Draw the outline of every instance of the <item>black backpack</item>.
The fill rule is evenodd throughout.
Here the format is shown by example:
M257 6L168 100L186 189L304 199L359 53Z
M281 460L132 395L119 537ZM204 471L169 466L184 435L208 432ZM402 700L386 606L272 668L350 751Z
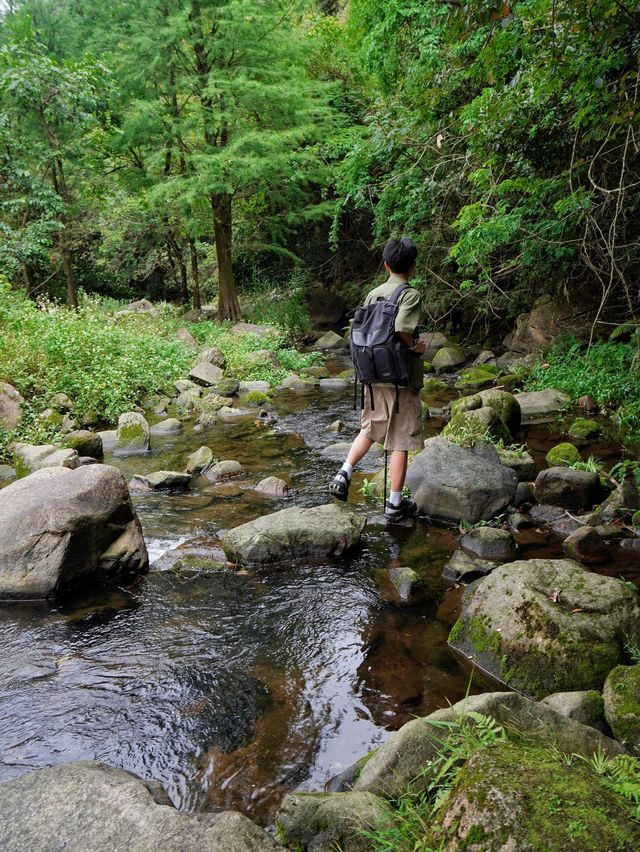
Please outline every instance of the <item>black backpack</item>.
M372 411L374 407L372 384L379 383L390 383L396 386L396 411L399 411L398 398L398 388L408 386L414 357L406 343L395 333L395 321L398 310L397 301L403 291L410 287L407 283L400 284L389 299L381 297L367 305L362 306L356 309L350 333L350 350L355 370L356 388L354 392L354 401L357 393L357 381L362 383L362 407L364 407L364 389L366 385L369 389Z

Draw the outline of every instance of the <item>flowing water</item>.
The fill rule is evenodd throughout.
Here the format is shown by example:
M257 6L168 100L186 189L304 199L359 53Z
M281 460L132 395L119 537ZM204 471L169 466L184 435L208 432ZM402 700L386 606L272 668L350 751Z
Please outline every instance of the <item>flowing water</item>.
M336 440L349 440L358 428L348 391L280 391L271 407L278 417L276 424L262 425L253 416L221 422L197 435L189 422L181 436L155 439L149 457L104 460L120 468L128 481L133 474L162 469L182 470L191 451L206 443L218 458L239 460L246 470L243 479L216 485L199 476L184 495L132 494L155 569L133 587L94 590L55 606L6 604L0 610L0 637L3 661L0 682L0 782L38 768L74 760L97 759L161 782L177 807L189 812L232 807L268 826L284 793L291 790L317 790L410 719L462 698L470 675L447 649L446 638L459 612L460 590L444 588L439 579L442 567L456 546L456 531L427 526L426 522L385 525L379 502L358 494L358 485L382 464L380 458L367 459L355 475L349 502L369 514L361 548L341 558L302 560L255 571L178 572L170 569L176 552L190 551L220 558L219 537L223 530L292 504L311 506L326 502L326 487L343 457L327 458L320 450ZM419 565L429 579L424 600L409 607L394 599L386 570L397 565ZM521 543L522 556L561 555L559 540L534 530ZM278 502L259 497L251 488L269 474L288 480L292 495ZM608 572L638 580L638 552L629 547ZM546 427L533 427L527 437L540 455L556 440ZM326 429L338 416L347 424L340 437ZM433 418L424 425L426 435L439 431L443 422ZM617 448L601 451L617 460Z

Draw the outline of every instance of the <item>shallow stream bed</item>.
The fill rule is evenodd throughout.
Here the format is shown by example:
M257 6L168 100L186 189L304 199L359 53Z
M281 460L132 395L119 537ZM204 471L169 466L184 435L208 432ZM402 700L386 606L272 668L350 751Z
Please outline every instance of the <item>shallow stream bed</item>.
M188 454L205 443L221 459L237 459L246 469L242 479L216 485L199 476L186 494L132 494L152 559L152 572L130 589L114 588L80 596L56 606L4 605L0 610L0 640L4 651L0 687L0 781L43 767L78 759L97 759L161 782L177 807L187 811L234 807L264 825L270 825L283 794L293 789L316 790L381 742L404 722L464 697L470 676L446 647L447 635L459 612L460 589L444 589L439 573L456 546L457 531L430 526L423 520L388 526L382 516L381 503L358 493L359 484L383 463L378 456L359 466L348 502L369 515L361 547L343 558L298 561L255 571L175 572L165 554L186 549L215 555L221 531L292 504L311 506L326 502L326 487L340 463L320 454L322 449L336 440L351 440L358 428L349 391L280 391L269 408L279 417L275 424L261 425L254 416L222 422L196 434L190 421L181 435L154 441L148 457L104 460L119 467L126 478L160 469L183 470ZM419 565L434 580L420 605L404 606L390 595L385 571L394 565ZM258 496L251 488L270 474L288 480L293 492L277 502ZM560 543L534 531L522 543L522 555L561 555ZM606 567L606 572L638 579L638 552L628 549L621 563ZM530 432L538 453L556 441L544 426ZM339 416L347 424L340 436L326 429ZM443 423L434 418L425 424L425 435L438 432Z

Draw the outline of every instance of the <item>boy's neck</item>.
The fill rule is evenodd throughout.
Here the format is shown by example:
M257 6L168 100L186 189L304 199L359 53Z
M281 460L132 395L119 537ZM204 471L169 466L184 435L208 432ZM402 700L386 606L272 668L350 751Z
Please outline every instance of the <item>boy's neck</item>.
M394 277L399 278L405 281L408 281L410 277L411 273L409 272L402 273L396 272L391 271L393 270L389 270L389 273L390 277Z

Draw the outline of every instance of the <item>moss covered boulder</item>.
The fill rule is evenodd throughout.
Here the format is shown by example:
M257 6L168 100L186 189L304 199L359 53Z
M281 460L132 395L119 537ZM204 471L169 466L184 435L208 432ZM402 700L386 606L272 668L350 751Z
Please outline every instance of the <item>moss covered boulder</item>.
M621 665L615 668L609 673L603 689L604 707L605 716L616 738L624 744L638 756L640 752L640 665L627 666Z
M468 850L487 852L559 852L570 849L574 852L603 852L610 850L632 852L640 846L640 825L632 817L630 803L619 793L614 792L591 767L577 761L569 766L550 750L526 747L509 742L499 742L475 752L462 767L447 797L440 805L431 826L431 846L449 852Z
M432 368L438 372L453 372L467 360L466 353L462 347L455 345L449 345L443 347L437 351L432 360Z
M461 390L484 387L493 383L496 379L500 372L500 368L496 365L488 364L473 366L461 372L459 380L455 382L454 387Z
M428 401L436 394L440 391L446 390L448 386L446 383L438 379L431 377L425 377L423 383L423 387L420 391L419 396L422 401Z
M150 427L144 416L136 412L126 412L121 415L118 422L114 455L120 456L144 454L149 453L150 443Z
M497 389L488 389L456 401L451 405L453 419L454 414L487 408L494 411L510 432L517 430L520 425L521 417L519 402L513 394Z
M602 431L600 426L597 422L583 418L578 418L570 425L568 432L569 436L575 439L582 440L592 440L597 438Z
M75 430L67 435L62 442L62 447L74 449L79 456L90 457L97 459L103 458L103 443L100 436L88 430Z
M449 637L449 643L455 650L474 660L495 677L530 696L541 698L553 692L601 688L610 670L621 662L627 637L640 638L640 608L636 595L620 580L590 573L571 560L533 559L508 563L470 586L463 597L462 612Z
M577 447L569 442L563 442L550 449L546 456L546 460L549 467L568 466L581 461L581 456Z

